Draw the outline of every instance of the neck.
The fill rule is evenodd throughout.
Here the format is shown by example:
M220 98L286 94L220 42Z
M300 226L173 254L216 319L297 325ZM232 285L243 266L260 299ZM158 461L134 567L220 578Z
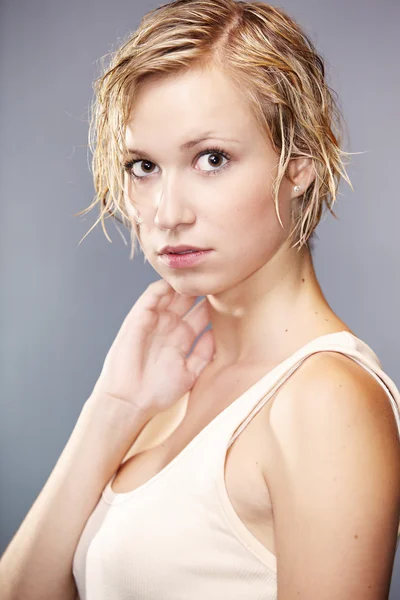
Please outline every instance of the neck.
M215 353L213 363L215 367L227 367L234 364L260 362L264 364L279 362L303 344L317 336L347 328L328 305L317 280L309 247L303 247L300 251L282 246L273 258L250 276L233 287L220 293L207 295L210 307L211 321L215 343Z

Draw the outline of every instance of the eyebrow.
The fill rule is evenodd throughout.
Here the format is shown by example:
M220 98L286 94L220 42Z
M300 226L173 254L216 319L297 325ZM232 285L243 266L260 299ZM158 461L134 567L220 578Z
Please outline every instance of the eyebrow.
M217 140L221 140L227 142L231 142L240 143L239 140L217 136L212 132L208 132L201 135L201 137L188 141L180 145L179 148L182 151L192 148L197 145L203 141L211 139ZM128 148L128 152L131 154L137 154L143 156L149 156L149 154L144 151L138 149L132 148Z

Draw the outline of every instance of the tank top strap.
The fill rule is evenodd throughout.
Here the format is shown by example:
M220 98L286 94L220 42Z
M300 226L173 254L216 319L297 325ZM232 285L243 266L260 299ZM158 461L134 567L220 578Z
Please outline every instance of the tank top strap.
M231 446L236 439L254 417L280 388L301 365L308 358L315 353L328 351L340 353L349 357L366 369L384 388L389 398L394 414L400 440L400 394L395 384L386 373L382 370L380 362L377 356L367 344L358 338L344 331L322 336L311 341L281 363L253 386L232 406L233 410L227 415L229 423L227 423L231 436L227 447Z
M279 378L268 392L259 399L239 426L231 437L228 448L235 440L245 428L252 419L262 408L276 392L279 388L297 369L304 361L307 357L315 352L314 351L299 360Z

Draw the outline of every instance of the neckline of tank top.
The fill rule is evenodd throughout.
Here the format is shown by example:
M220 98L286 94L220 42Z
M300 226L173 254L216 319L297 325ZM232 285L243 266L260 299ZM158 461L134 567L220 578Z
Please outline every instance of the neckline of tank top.
M163 468L148 480L131 491L123 492L116 492L112 489L112 485L117 473L116 471L106 485L102 493L103 499L109 504L117 504L129 499L149 486L176 464L194 445L198 443L209 430L213 426L228 412L231 407L258 387L269 377L271 377L277 370L296 358L297 355L306 354L309 346L319 344L329 339L336 340L344 336L346 341L358 351L362 351L370 355L372 359L380 365L379 359L377 355L367 343L348 331L340 331L321 335L311 340L302 346L293 353L270 370L248 388L230 404L217 415ZM338 348L344 344L337 344ZM329 346L335 347L334 343Z

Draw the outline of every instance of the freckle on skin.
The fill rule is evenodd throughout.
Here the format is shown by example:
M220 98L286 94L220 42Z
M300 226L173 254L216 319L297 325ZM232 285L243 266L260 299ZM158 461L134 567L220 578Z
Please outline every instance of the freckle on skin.
M354 536L355 539L358 539L358 535L356 533Z
M303 284L305 281L305 279L303 277L302 280Z

